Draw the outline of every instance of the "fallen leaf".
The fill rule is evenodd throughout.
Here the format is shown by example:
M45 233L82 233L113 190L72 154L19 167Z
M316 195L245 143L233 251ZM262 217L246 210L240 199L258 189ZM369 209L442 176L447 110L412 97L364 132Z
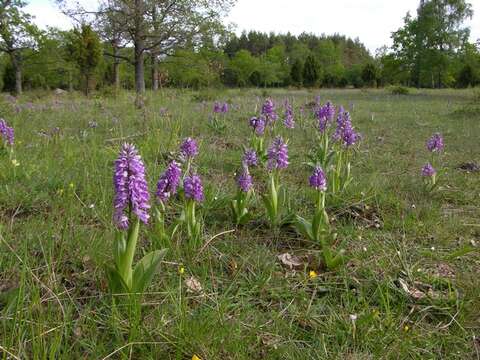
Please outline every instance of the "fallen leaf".
M480 167L477 163L473 162L464 162L466 163L461 163L458 167L457 165L457 169L462 170L468 172L478 172L480 171Z
M285 254L278 255L277 257L284 266L290 269L302 269L303 267L303 263L299 257L288 253L283 253Z
M423 292L412 286L409 286L403 279L399 279L399 282L402 289L405 292L413 298L417 300L422 299L427 295Z
M198 279L197 279L193 276L192 276L185 280L185 283L187 287L187 291L194 293L202 293L203 291L201 284Z
M454 278L455 276L455 271L448 264L444 263L437 263L431 271L432 275L437 277L444 278Z
M278 336L271 334L265 333L260 335L261 341L264 346L269 347L276 349L278 348L278 343L280 343L280 340Z

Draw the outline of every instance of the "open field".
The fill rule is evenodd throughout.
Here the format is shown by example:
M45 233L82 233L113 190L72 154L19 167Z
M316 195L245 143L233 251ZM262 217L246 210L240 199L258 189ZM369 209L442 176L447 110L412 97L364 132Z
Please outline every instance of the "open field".
M0 349L4 358L61 359L129 358L134 359L191 359L195 353L200 359L480 359L480 172L459 170L461 163L480 162L480 108L471 90L414 91L411 95L395 96L384 90L266 90L232 90L202 93L168 90L148 94L145 110L135 110L131 93L123 93L116 98L87 98L70 94L37 98L33 92L17 100L0 99L0 116L15 128L14 166L5 151L0 154ZM353 182L345 192L327 197L326 206L336 233L351 260L332 272L319 267L319 246L302 238L290 225L273 232L267 225L260 194L266 189L267 177L263 169L253 169L256 196L252 203L253 220L237 229L230 217L229 203L236 191L234 176L251 132L247 120L258 112L267 95L273 98L283 119L283 101L288 97L294 108L296 128L291 131L278 124L276 131L289 140L290 165L281 176L288 195L286 211L308 216L312 209L312 191L308 186L309 169L303 164L315 139L314 120L307 106L302 116L299 107L314 101L317 95L349 110L355 127L362 135L352 163ZM187 252L182 232L178 233L142 303L142 314L129 312L111 301L103 267L111 261L116 230L113 223L113 165L123 141L135 143L146 165L151 193L172 154L187 135L199 142L198 169L207 197L198 210L204 224L201 249ZM436 131L444 136L445 150L439 157L439 187L432 194L424 190L420 169L430 158L424 143ZM230 103L223 130L209 125L214 99ZM142 226L138 254L160 247L153 226ZM277 257L285 252L306 260L294 270L286 268ZM192 290L191 276L200 284Z

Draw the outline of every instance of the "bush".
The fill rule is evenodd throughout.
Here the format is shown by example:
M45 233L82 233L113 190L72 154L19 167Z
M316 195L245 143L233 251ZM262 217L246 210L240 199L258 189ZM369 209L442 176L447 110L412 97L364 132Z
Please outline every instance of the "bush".
M192 99L197 102L212 101L218 100L220 96L220 92L218 90L214 89L204 89L206 90L201 90L197 93L192 96Z
M475 87L472 92L473 100L474 103L480 103L480 87Z
M361 77L364 84L364 85L372 87L372 86L376 86L377 72L378 72L376 67L375 64L371 63L367 63L363 68L361 73Z
M462 88L467 88L465 87L473 86L476 84L477 80L474 68L469 64L465 64L464 66L459 73L457 77L457 85Z
M397 85L399 86L391 86L389 90L392 95L408 95L410 92L409 88L406 88L408 87Z

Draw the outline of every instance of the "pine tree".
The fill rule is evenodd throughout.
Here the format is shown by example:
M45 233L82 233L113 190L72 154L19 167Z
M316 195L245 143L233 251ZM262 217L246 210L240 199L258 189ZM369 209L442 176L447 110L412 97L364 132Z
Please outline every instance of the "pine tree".
M102 59L102 47L98 36L89 25L82 25L81 29L74 29L74 36L70 45L70 51L78 66L82 74L85 78L85 86L84 91L87 96L91 87L95 72Z
M300 59L297 59L293 64L291 68L291 72L290 73L293 84L298 86L302 86L303 80L303 64Z
M309 86L310 87L315 86L319 78L318 69L317 63L315 57L311 55L310 55L306 57L303 73L303 81L305 86Z
M362 71L362 75L361 76L363 81L366 86L376 86L377 72L376 66L372 63L368 63L363 67Z

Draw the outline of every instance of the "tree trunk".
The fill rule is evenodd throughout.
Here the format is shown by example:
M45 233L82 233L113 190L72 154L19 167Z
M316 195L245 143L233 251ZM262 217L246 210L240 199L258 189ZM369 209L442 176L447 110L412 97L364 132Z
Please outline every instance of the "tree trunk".
M159 86L158 81L159 83L158 72L158 59L155 49L152 49L151 58L151 62L152 70L151 68L152 84L152 89L153 91L157 91ZM152 13L152 21L154 29L155 34L158 34L157 12L157 7L155 2L153 2Z
M85 96L87 97L89 96L90 84L90 77L88 73L86 73L85 76L85 89L84 87Z
M143 98L145 93L144 65L144 53L145 47L144 40L144 4L143 0L135 0L135 34L134 38L135 64L135 79L136 99L135 103L138 108L143 108L144 104Z
M119 53L119 49L116 43L114 41L112 44L114 57L113 68L113 77L114 87L117 92L120 88L120 71L119 73L120 60L118 57Z
M73 92L74 88L73 85L73 81L72 70L69 70L68 73L68 80L69 88L69 92Z
M21 95L22 93L22 67L20 53L19 55L17 51L15 51L10 54L12 65L14 69L15 75L15 94L17 95Z
M143 105L143 99L145 92L144 66L143 40L138 40L135 45L135 78L136 100L136 106L142 109Z
M156 55L152 53L151 57L152 75L151 73L152 79L152 89L153 91L157 91L159 87L159 82L158 63L158 59Z

